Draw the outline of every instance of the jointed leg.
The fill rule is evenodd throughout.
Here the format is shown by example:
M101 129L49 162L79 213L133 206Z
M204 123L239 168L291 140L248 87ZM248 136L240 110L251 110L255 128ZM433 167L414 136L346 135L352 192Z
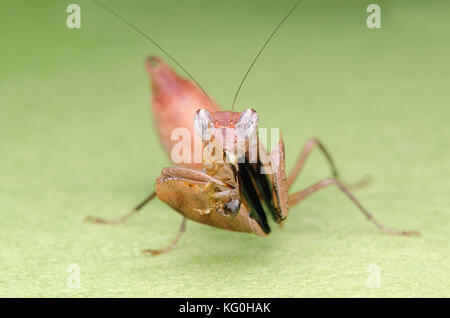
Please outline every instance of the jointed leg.
M338 173L334 163L331 157L326 149L320 141L316 138L310 138L306 143L302 150L300 155L293 169L289 174L287 183L289 188L292 184L301 171L304 165L306 160L310 153L317 145L324 155L330 166L332 171L332 175L334 178L338 178Z
M330 185L336 185L360 210L367 218L369 220L373 222L380 230L389 234L396 235L403 235L407 236L414 235L420 235L419 231L403 231L393 230L384 226L376 220L370 212L365 209L362 205L350 192L344 185L335 179L325 179L303 190L293 194L289 196L289 205L292 206L300 202L308 197L317 191L326 187Z
M184 231L185 231L186 225L186 217L183 217L183 219L176 237L175 238L169 245L163 248L157 249L148 249L141 251L144 253L149 253L155 256L158 255L165 253L169 251L173 248L175 247Z
M297 177L301 171L308 157L316 145L324 155L330 166L333 178L339 179L339 175L336 167L332 158L327 150L321 142L316 138L310 138L306 143L302 150L300 155L293 169L289 174L287 182L288 188L290 188ZM361 187L367 184L367 180L365 179L355 184L348 186L353 189Z
M85 217L85 221L87 221L99 224L115 225L118 224L125 222L128 218L136 213L150 201L156 196L156 192L152 192L148 197L129 212L123 216L117 219L113 219L109 220L99 218L90 216Z

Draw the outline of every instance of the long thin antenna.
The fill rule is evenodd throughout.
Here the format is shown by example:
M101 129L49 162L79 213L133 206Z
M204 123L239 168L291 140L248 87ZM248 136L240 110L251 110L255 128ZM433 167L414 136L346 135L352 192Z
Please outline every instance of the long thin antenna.
M256 56L253 60L249 68L245 74L238 88L233 100L232 107L231 111L233 111L236 100L239 93L243 84L255 63L267 45L278 30L287 19L290 16L303 0L299 0L290 10L284 17L271 34L262 47Z
M210 97L202 87L186 69L169 53L156 42L147 34L142 31L137 27L126 19L113 10L97 0L91 0L93 1L119 19L129 26L148 40L158 48L172 60L182 71L188 75L202 91L209 101L212 107L216 108Z

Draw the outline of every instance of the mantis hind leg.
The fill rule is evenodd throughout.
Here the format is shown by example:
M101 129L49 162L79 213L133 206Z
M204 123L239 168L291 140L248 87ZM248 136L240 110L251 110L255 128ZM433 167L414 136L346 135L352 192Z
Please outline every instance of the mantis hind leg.
M288 188L290 188L302 170L305 163L311 152L315 147L319 148L325 157L331 169L332 177L338 180L340 180L339 174L335 164L329 152L325 147L321 141L316 138L310 138L306 143L303 148L298 159L293 169L290 173L287 180L287 184ZM359 188L364 186L368 184L368 180L369 179L365 178L356 184L347 185L348 188L353 189Z
M181 236L184 232L186 228L186 224L187 218L185 217L184 216L178 232L175 238L170 244L165 247L158 249L146 249L142 251L143 253L147 254L151 254L155 256L168 252L174 248L177 244Z
M116 219L109 219L109 220L96 217L88 216L85 217L85 221L86 221L98 224L113 225L124 223L127 219L136 213L141 209L156 196L156 192L154 190L147 198L140 203L134 208L126 214Z
M314 193L319 190L327 187L331 185L334 185L338 187L358 208L366 217L370 221L373 223L382 231L392 235L398 235L409 236L414 235L419 236L421 232L415 231L408 231L394 230L389 228L385 226L375 219L371 213L357 200L354 196L342 183L335 179L325 179L303 190L290 195L289 196L289 205L292 206L302 201Z
M363 186L367 184L367 180L348 186L344 185L339 179L339 175L333 160L329 153L322 143L316 138L311 138L306 143L293 169L287 179L287 187L290 188L295 180L301 172L306 160L313 149L317 146L324 155L330 166L333 178L324 179L305 189L290 195L288 197L289 206L294 206L319 190L334 184L340 190L351 200L366 217L370 221L376 225L380 230L389 234L409 236L414 235L420 235L419 231L402 231L390 229L379 222L373 216L355 197L349 190L350 188L354 189Z

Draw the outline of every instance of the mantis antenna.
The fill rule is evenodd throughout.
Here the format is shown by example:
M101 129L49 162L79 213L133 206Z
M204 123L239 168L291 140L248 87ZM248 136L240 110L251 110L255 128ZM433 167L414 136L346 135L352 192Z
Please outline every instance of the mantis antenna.
M284 23L287 19L290 16L303 0L299 0L290 10L284 17L276 27L274 30L270 35L266 41L253 60L249 68L245 74L238 88L233 101L231 111L233 111L236 100L239 93L243 84L255 63L267 45L278 30Z
M184 73L188 75L188 76L202 91L209 101L212 107L216 109L216 107L209 96L206 92L202 87L194 78L176 59L162 47L147 34L142 31L137 27L126 19L110 8L105 5L101 2L97 0L91 0L106 10L126 24L148 40L154 45L158 48L174 62Z

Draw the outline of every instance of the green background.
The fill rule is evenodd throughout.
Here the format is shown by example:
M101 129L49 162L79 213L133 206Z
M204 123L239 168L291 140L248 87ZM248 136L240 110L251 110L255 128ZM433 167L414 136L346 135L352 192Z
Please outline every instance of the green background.
M292 209L283 230L275 229L269 238L223 231L190 222L177 248L168 254L156 257L143 256L141 249L165 246L175 235L182 217L157 199L127 223L113 228L83 223L83 216L118 217L153 190L155 177L170 162L160 146L149 107L149 82L144 66L144 58L152 53L164 57L151 43L91 1L2 1L0 10L0 296L113 297L242 297L298 297L449 296L450 160L450 40L449 1L376 1L382 7L382 29L366 28L366 6L373 1L305 1L280 30L253 69L238 99L237 110L252 106L259 113L261 127L281 127L287 150L287 166L291 167L307 137L319 136L332 152L344 179L351 182L367 175L373 182L355 194L383 223L396 228L421 230L421 238L391 237L380 232L336 189L323 190ZM225 110L229 108L238 84L262 43L295 1L103 1L153 37L184 65ZM294 188L301 189L329 175L329 168L319 153L315 151ZM66 6L73 2L80 4L82 12L81 30L66 28ZM68 265L79 264L81 271L81 289L67 288ZM377 264L381 270L381 287L372 289L366 285L369 264Z

